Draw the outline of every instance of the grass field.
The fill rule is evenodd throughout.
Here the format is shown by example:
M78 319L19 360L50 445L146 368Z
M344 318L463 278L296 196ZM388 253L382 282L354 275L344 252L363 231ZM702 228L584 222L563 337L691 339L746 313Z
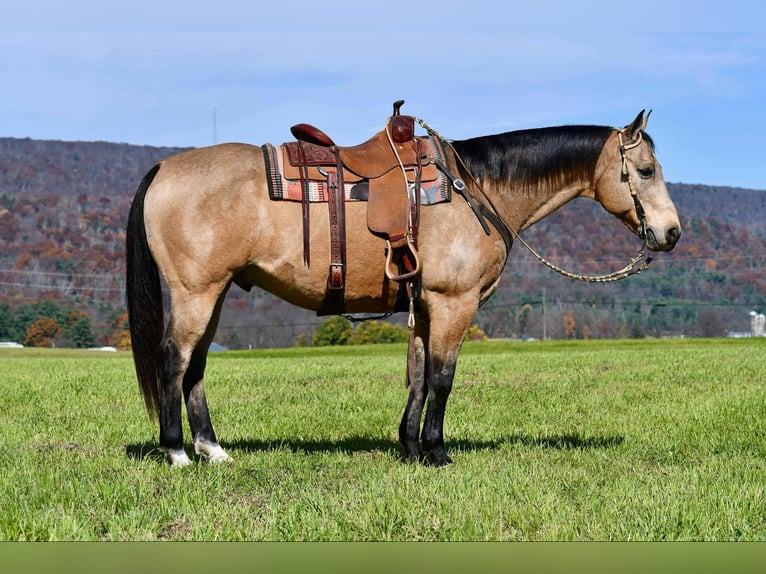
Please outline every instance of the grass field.
M129 354L0 348L0 447L0 540L464 540L766 540L766 393L764 387L765 339L661 340L467 343L461 356L445 423L447 447L456 464L437 469L402 462L396 432L407 394L404 384L405 345L246 351L210 355L206 388L218 437L236 462L224 466L201 464L171 470L157 453L157 426L144 412Z

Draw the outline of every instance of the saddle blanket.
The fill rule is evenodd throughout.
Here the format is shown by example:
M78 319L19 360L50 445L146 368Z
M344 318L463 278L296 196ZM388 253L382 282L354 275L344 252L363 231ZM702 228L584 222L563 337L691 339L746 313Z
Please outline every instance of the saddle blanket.
M267 143L261 146L264 156L266 168L270 200L302 201L303 188L301 180L288 180L284 175L284 155L282 147ZM421 205L428 205L451 201L451 185L449 179L438 169L438 176L435 180L421 183ZM329 197L326 181L309 181L309 202L327 202ZM444 166L446 162L443 150L429 138L422 138L428 145L429 156L433 157ZM352 183L344 183L344 193L346 201L360 201L352 191L357 182Z

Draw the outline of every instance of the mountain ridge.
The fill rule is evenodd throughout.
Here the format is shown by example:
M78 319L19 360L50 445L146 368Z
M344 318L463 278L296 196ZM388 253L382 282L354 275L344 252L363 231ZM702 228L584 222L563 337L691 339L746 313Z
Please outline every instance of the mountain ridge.
M79 142L0 137L0 265L0 299L12 307L45 297L56 297L85 307L100 324L123 309L121 277L124 272L124 230L131 199L143 175L159 160L190 148L107 142ZM505 328L497 318L482 310L478 320L494 336L519 336L520 306L539 300L541 288L564 314L569 303L576 310L596 294L607 300L623 293L639 303L663 293L669 300L694 303L696 311L685 310L677 328L665 326L656 334L692 334L702 308L714 305L727 329L736 330L740 324L724 307L727 300L732 305L759 307L766 305L766 280L764 276L766 227L766 190L668 182L668 188L678 208L684 232L678 247L671 253L659 255L648 271L625 287L581 287L545 271L518 246L514 248L501 285L512 284L495 296L489 309L502 307L513 327ZM589 270L610 264L618 254L634 252L636 239L595 203L577 199L526 231L524 236L546 257ZM284 312L284 305L265 293L244 294L232 291L226 306L247 308L293 325L283 343L301 329L310 330L317 321L310 312ZM234 313L229 321L232 331L253 329ZM86 290L98 277L100 291ZM243 344L234 333L228 343ZM672 276L685 282L673 288ZM652 287L652 279L664 288Z

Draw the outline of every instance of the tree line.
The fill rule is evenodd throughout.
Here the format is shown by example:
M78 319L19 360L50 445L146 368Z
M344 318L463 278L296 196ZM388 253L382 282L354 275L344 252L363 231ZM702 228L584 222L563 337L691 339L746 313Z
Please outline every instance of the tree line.
M83 309L78 309L51 301L42 301L23 304L13 310L8 303L0 302L0 341L10 341L33 347L92 348L98 346L111 345L122 348L129 347L129 337L127 329L127 318L123 315L115 318L113 322L114 329L110 336L99 339L96 335L88 312Z

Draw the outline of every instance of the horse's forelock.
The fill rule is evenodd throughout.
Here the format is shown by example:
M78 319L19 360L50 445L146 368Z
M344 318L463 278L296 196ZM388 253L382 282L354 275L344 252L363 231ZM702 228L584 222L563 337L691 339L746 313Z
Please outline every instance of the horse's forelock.
M654 141L651 137L646 131L642 131L642 137L650 147L654 152L655 150L655 145Z

